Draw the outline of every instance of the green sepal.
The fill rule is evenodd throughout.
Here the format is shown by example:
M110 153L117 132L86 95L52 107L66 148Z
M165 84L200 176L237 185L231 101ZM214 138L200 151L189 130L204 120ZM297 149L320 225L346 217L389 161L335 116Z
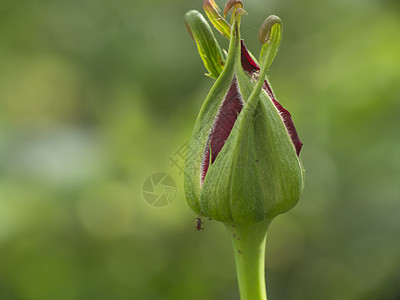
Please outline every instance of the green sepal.
M191 10L185 14L184 19L185 24L188 30L192 37L195 41L201 58L205 66L209 73L206 75L215 79L219 76L222 71L225 64L226 56L225 52L222 51L209 25L205 19L202 14L195 10Z
M229 39L230 37L230 33L231 29L229 24L221 14L220 14L218 5L216 4L214 0L204 0L203 5L204 10L206 14L210 21L214 26L225 38Z
M267 17L261 26L259 30L259 40L262 45L263 43L260 53L259 61L261 66L265 66L267 72L277 54L278 50L282 37L282 26L281 19L274 15L270 15L272 16Z

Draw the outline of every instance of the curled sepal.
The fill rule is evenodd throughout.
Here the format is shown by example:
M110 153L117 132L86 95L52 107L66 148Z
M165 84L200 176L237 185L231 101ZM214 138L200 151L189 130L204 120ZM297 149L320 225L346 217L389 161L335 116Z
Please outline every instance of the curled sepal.
M222 35L228 39L230 38L230 33L231 29L229 23L223 18L219 12L220 11L218 6L217 5L214 0L204 0L203 5L204 10L206 14L210 21L214 26Z
M265 19L265 20L262 24L259 30L259 40L261 44L263 44L262 48L260 52L260 58L259 56L260 65L265 65L267 70L268 70L274 59L277 54L278 50L282 37L282 23L280 18L274 15L272 15Z
M191 10L185 14L184 21L187 28L190 34L195 41L197 45L200 56L205 66L209 73L205 74L215 79L219 76L222 71L225 64L226 56L224 52L221 49L209 25L203 16L199 12L195 10Z
M242 0L229 0L226 5L223 12L223 16L225 17L234 6L236 9L239 8L243 9L243 4Z

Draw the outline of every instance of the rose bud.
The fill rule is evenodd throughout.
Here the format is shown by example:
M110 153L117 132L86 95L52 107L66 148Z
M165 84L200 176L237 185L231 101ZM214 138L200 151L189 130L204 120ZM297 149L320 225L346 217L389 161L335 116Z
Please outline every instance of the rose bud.
M260 28L259 37L262 44L258 64L255 59L247 50L240 38L240 24L242 15L246 14L241 1L237 0L228 2L224 15L233 8L232 18L230 24L223 20L213 22L219 23L219 31L230 38L229 49L226 60L207 23L202 21L198 12L189 12L185 17L185 23L196 42L203 61L210 73L216 80L204 102L195 124L185 165L185 175L184 182L187 201L189 205L198 215L219 221L229 223L250 224L270 219L293 208L298 201L303 187L303 168L298 155L302 145L298 137L290 115L276 100L266 76L268 69L277 53L282 35L282 27L280 19L275 16L269 16ZM219 13L214 1L206 0L203 5L208 8L208 15L214 16Z

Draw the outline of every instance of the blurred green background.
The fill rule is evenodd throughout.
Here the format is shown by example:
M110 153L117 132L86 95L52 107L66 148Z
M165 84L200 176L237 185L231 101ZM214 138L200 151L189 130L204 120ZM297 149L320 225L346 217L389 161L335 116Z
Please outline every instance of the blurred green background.
M202 75L206 72L183 23L183 14L190 9L202 10L202 1L122 0L39 0L35 1L1 0L0 5L0 300L84 300L93 299L184 300L239 300L230 239L220 223L207 221L203 232L194 232L193 214L185 203L180 170L170 159L179 159L176 153L190 138L195 119L213 80ZM400 295L400 3L396 0L317 1L245 0L245 8L249 15L243 18L242 35L252 53L258 54L257 29L268 14L280 15L284 23L284 39L270 73L273 86L281 102L291 113L304 146L301 155L306 171L306 187L299 203L291 212L280 216L271 224L267 244L267 279L269 300L333 299L399 300ZM171 204L162 208L154 208L143 200L141 189L147 177L158 172L170 174L177 184L177 196Z

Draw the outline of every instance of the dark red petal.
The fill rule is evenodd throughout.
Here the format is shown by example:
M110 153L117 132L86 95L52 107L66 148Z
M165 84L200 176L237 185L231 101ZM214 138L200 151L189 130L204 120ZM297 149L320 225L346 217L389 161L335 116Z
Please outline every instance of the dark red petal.
M303 144L299 138L290 114L276 99L267 81L265 81L263 88L266 92L269 97L271 98L281 117L287 130L293 144L296 150L297 155L299 155L301 149ZM244 70L251 75L255 72L260 70L259 66L251 57L242 39L241 42L241 63Z
M241 41L241 63L244 70L250 74L252 74L252 73L260 70L259 66L258 65L251 57L242 39Z
M213 127L206 146L204 156L202 167L202 173L201 182L203 182L209 167L210 159L210 145L211 147L211 163L215 163L214 162L217 156L221 150L230 134L238 115L242 109L243 105L243 101L240 94L238 90L237 83L235 77L232 82L229 90L221 106L218 114L214 122Z
M282 106L277 100L274 99L272 100L280 115L282 119L290 137L295 147L297 156L299 156L299 154L303 145L303 144L300 140L293 122L291 116L291 114L284 108Z

